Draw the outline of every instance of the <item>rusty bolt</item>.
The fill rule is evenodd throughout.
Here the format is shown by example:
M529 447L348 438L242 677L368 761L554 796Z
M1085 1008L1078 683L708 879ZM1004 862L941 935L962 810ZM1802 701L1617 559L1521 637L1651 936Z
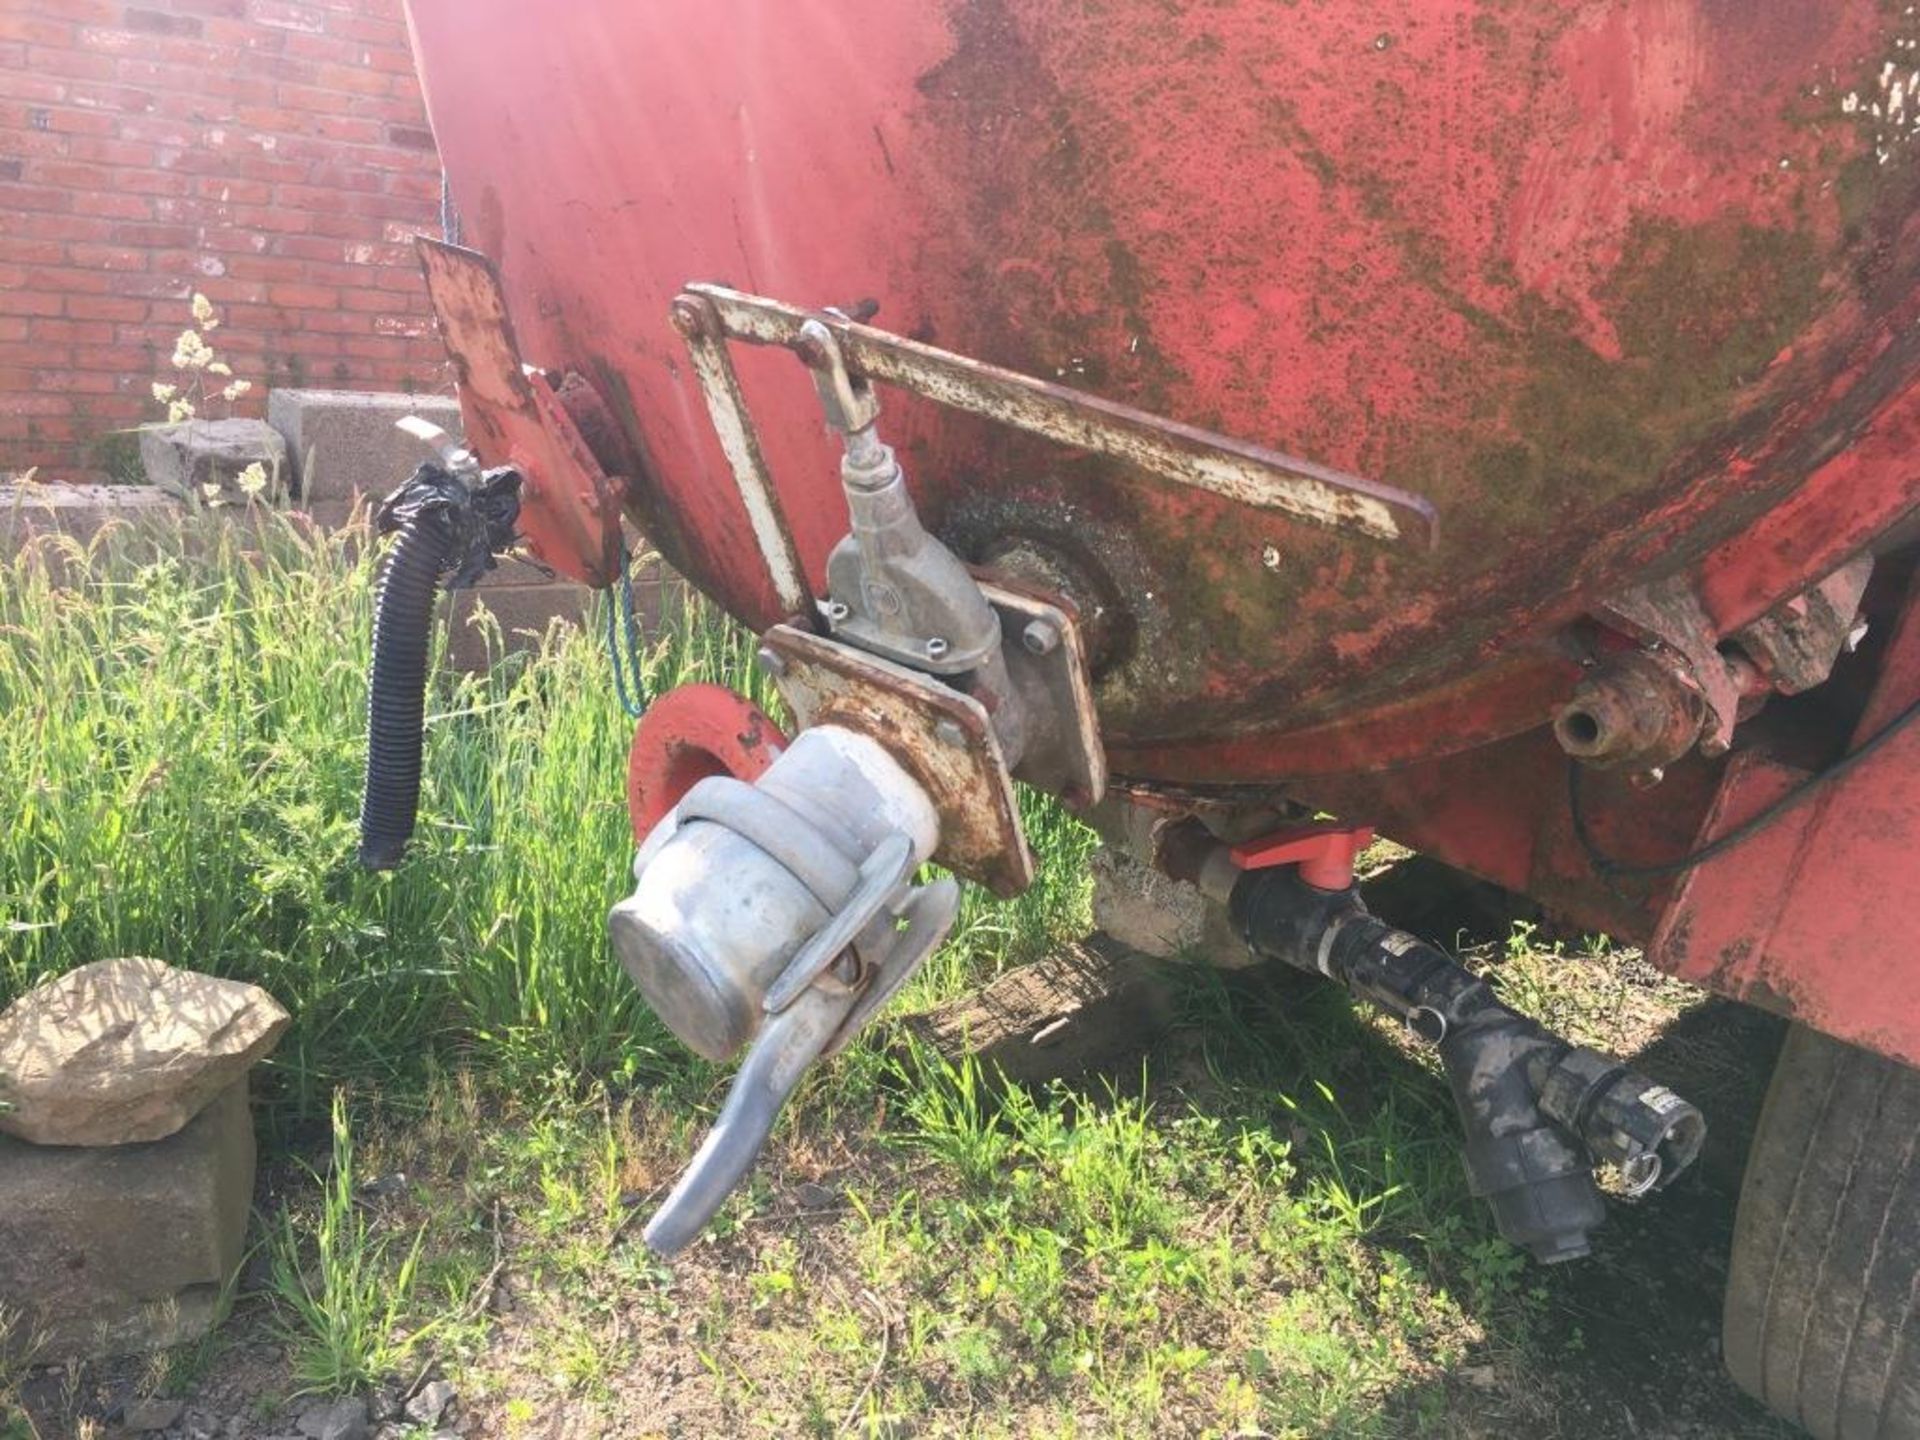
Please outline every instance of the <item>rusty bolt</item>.
M829 621L835 624L843 623L850 616L850 609L848 605L838 600L829 600L826 605L826 611Z
M783 676L789 669L787 659L771 648L764 646L758 649L756 656L760 669L770 677L777 679Z
M935 738L942 744L955 748L963 748L966 742L965 733L956 721L943 718L936 723L934 730Z
M671 322L678 333L688 340L706 337L710 334L709 318L706 305L701 301L689 298L680 298L673 302L670 313Z
M925 653L929 659L937 662L943 659L947 654L950 648L949 642L945 639L940 637L931 637L925 643Z
M1278 571L1282 563L1282 553L1276 545L1269 543L1263 547L1261 558L1263 567L1270 571Z
M1026 650L1035 655L1045 655L1050 653L1059 645L1060 633L1056 626L1045 620L1036 619L1028 624L1022 632L1022 642Z

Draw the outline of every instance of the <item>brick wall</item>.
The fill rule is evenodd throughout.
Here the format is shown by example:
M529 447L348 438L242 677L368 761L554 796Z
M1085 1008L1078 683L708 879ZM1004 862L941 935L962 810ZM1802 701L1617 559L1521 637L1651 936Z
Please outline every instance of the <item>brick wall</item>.
M415 232L439 233L439 169L395 0L0 0L0 472L39 465L47 477L83 477L112 463L115 430L158 417L149 385L163 377L193 291L205 292L224 317L215 342L237 375L255 382L239 413L257 413L269 385L390 390L446 390L447 376L409 240Z

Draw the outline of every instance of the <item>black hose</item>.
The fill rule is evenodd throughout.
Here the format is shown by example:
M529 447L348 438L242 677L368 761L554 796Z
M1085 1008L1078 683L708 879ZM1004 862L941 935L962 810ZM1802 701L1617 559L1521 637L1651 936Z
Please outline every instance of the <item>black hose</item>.
M1247 871L1230 891L1230 914L1254 953L1328 976L1403 1021L1413 1033L1437 1047L1466 1135L1465 1159L1473 1191L1489 1203L1502 1236L1549 1264L1584 1256L1605 1212L1590 1169L1597 1160L1616 1165L1634 1196L1670 1182L1696 1158L1706 1125L1695 1107L1617 1061L1569 1042L1501 1002L1490 987L1443 951L1368 914L1354 889L1327 891L1308 885L1291 867Z
M425 692L433 615L439 586L471 584L493 564L493 554L509 543L518 511L519 475L511 470L492 471L472 490L442 467L428 463L382 502L376 517L380 530L396 535L378 584L369 692L367 752L358 861L369 870L386 870L398 865L415 828L421 781Z

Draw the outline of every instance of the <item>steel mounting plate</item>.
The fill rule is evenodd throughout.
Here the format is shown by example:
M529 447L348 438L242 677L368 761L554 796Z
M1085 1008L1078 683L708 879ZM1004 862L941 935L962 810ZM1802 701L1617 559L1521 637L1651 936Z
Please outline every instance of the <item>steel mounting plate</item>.
M1020 824L1009 768L982 703L917 672L784 624L767 630L761 643L775 658L778 685L800 728L829 722L866 735L883 745L927 790L941 819L941 843L932 858L958 875L978 882L1005 898L1019 893L1033 881L1033 861Z

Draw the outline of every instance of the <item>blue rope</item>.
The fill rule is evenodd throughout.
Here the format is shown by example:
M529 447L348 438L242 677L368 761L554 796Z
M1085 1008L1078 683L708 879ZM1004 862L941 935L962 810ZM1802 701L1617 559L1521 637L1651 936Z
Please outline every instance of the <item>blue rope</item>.
M440 216L443 242L455 245L461 243L462 236L460 219L452 198L449 179L443 169L441 185Z
M632 577L632 556L630 550L623 557L616 598L610 595L605 605L605 642L613 675L616 696L623 709L629 716L637 719L645 712L648 702L641 659L639 629L634 611ZM619 609L624 631L624 657L619 639L616 634L615 606Z

